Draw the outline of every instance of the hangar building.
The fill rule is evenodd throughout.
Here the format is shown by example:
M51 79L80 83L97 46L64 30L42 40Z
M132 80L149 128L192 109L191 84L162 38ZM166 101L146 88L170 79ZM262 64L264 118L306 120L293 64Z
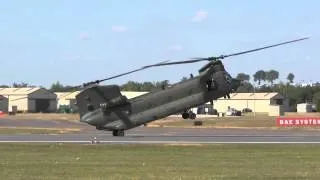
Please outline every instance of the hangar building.
M214 102L214 109L215 109L219 112L225 112L229 109L227 107L234 108L239 111L241 111L246 108L251 109L253 113L254 112L263 113L269 113L273 106L275 106L279 105L283 106L284 111L290 111L289 106L289 101L282 95L278 93L274 92L268 92L264 93L234 93L230 94L230 99L224 99L223 97L218 99Z
M8 111L8 98L4 97L5 96L0 95L0 111L1 111L5 113L9 112Z
M56 102L57 95L43 88L37 87L33 88L0 88L0 95L4 96L4 97L8 98L8 111L13 112L11 111L24 112L56 112L57 108L57 100Z
M55 93L57 96L57 108L59 109L60 106L69 106L73 107L75 103L75 96L81 91L77 91L73 92L55 92Z

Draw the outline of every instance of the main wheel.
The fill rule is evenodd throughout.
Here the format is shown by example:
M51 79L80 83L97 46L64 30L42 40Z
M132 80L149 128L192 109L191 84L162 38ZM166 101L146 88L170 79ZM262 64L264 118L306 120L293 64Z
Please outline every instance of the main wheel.
M182 114L182 118L184 119L188 119L189 117L189 113L185 112L183 113Z
M124 136L125 134L123 130L119 130L118 132L118 136Z
M190 119L195 119L196 118L196 114L194 113L190 113Z
M123 130L114 130L112 133L113 136L124 136L124 134L125 134Z

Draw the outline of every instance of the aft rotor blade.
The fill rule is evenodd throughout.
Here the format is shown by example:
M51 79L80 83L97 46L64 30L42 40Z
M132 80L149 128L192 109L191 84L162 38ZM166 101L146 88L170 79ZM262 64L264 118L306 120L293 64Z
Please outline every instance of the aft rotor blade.
M100 82L112 79L123 76L129 74L139 71L144 70L144 69L152 67L157 65L160 64L168 62L168 59L167 61L163 61L156 64L145 66L138 69L137 69L124 73L110 77L100 80L98 81Z
M84 87L94 84L97 84L104 81L112 79L123 76L129 74L139 71L143 70L150 67L155 66L155 65L168 62L168 59L167 61L163 61L156 64L145 66L141 68L130 71L125 73L119 74L114 76L99 80L92 81L90 82L84 83L81 85L71 87L67 88L68 90L81 88Z

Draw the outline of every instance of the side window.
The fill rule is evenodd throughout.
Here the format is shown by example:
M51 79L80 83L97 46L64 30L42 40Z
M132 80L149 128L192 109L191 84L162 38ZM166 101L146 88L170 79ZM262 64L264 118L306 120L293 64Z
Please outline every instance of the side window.
M88 104L87 107L88 112L89 111L93 111L94 110L94 106L92 104Z

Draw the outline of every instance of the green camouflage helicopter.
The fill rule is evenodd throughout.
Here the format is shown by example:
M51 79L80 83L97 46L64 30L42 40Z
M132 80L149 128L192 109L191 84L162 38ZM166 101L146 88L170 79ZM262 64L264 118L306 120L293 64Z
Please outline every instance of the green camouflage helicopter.
M182 113L182 118L187 119L195 119L196 115L188 110L191 108L211 102L221 97L230 98L230 93L235 92L240 85L242 81L232 77L226 70L221 60L228 57L235 56L265 49L304 40L309 38L302 38L294 40L250 50L232 54L215 57L201 58L195 58L190 60L173 62L168 61L146 66L135 70L104 79L90 82L73 88L82 88L81 92L76 97L76 105L80 114L80 121L96 127L97 130L101 130L112 131L113 136L124 136L124 131L158 120L173 114ZM102 86L97 84L102 82L152 67L200 62L203 61L210 61L198 70L200 74L185 81L179 82L170 86L130 99L120 93L120 89L118 85L106 85Z

